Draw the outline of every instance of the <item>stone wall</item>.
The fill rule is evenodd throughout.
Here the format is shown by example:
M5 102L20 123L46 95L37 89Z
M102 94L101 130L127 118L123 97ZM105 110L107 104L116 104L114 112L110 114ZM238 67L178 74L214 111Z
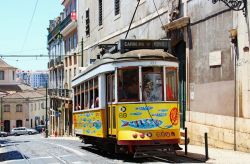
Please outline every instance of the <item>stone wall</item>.
M234 150L234 118L235 117L210 114L195 112L187 112L186 118L187 120L186 125L188 129L188 136L190 139L190 144L203 145L204 145L204 133L207 132L208 134L208 142L209 146L218 148ZM239 151L250 152L250 119L236 118L236 149Z

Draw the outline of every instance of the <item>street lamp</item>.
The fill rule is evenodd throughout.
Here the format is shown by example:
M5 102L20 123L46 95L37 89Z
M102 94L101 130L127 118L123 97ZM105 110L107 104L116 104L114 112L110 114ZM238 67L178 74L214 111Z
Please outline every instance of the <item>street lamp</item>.
M48 92L47 81L46 84L46 102L45 106L46 110L46 115L45 126L45 130L46 136L44 137L48 138L48 115L47 102L47 96Z
M212 0L213 5L214 4L218 2L222 2L231 9L235 11L241 11L242 9L243 13L243 14L246 18L247 14L247 0Z

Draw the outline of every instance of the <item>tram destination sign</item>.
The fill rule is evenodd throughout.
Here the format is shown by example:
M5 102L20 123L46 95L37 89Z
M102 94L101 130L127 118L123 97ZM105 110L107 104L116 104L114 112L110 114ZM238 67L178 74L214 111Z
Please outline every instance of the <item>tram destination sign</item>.
M123 53L127 51L139 49L161 49L168 50L170 46L170 40L138 40L133 40L121 39L119 43L118 48L119 49L121 53Z

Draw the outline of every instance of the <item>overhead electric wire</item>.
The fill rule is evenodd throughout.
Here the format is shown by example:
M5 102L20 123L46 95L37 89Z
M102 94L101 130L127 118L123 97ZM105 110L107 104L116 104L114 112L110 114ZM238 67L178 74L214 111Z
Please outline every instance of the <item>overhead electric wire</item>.
M28 28L26 32L24 41L21 48L21 50L22 52L27 41L28 37L31 27L35 13L37 8L38 2L40 0L37 0L32 14L31 19L29 23Z

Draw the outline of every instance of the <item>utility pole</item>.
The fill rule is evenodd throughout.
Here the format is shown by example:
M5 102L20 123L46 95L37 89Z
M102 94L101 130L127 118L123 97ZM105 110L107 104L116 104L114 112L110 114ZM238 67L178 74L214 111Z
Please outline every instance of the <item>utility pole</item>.
M1 131L5 130L3 128L3 124L2 126L3 122L3 104L2 106L3 102L3 97L1 97Z
M44 137L48 138L48 115L47 102L48 89L47 82L46 83L46 102L45 106L46 110L46 117L45 128L46 130L45 129L46 136Z

